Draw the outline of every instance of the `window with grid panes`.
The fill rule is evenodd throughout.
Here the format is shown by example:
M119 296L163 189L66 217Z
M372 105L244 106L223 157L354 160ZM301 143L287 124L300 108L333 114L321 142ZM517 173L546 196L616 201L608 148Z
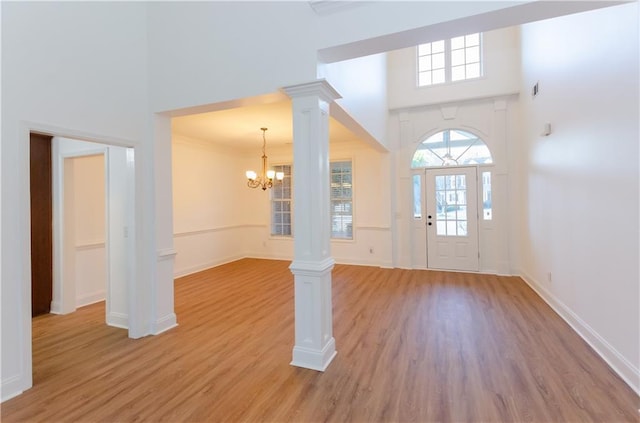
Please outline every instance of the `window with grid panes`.
M482 76L481 32L419 45L417 49L418 62L418 86L426 86L477 78Z
M353 239L353 226L352 175L352 165L351 161L330 162L330 196L331 218L331 238L349 239Z
M292 236L292 165L279 165L272 168L277 172L283 172L284 176L283 180L274 184L271 190L271 235L276 236Z

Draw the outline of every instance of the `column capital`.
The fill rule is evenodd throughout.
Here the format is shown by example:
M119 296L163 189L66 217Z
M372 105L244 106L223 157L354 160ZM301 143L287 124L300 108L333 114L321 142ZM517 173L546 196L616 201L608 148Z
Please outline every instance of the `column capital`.
M283 87L282 90L292 99L301 97L305 97L315 95L328 103L330 103L337 99L342 98L340 94L324 79L321 79L306 83Z

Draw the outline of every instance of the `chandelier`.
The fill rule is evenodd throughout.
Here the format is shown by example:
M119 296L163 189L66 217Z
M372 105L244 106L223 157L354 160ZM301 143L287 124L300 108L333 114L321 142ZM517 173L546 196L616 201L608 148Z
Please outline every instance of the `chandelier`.
M265 134L268 128L261 128L263 133L262 162L262 171L259 176L254 170L249 170L245 173L248 180L247 186L251 188L256 188L260 187L263 191L268 188L272 188L274 177L278 181L282 181L284 177L284 172L276 172L273 170L267 170L266 141Z

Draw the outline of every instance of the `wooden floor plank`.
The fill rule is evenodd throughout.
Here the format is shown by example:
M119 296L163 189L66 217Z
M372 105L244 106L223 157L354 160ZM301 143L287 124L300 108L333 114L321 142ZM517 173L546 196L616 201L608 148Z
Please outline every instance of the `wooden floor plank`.
M91 305L66 316L46 315L33 318L33 352L34 388L2 404L2 422L431 422L481 421L486 422L638 422L639 397L519 278L513 277L337 265L333 272L334 335L339 353L324 374L290 366L294 330L293 309L293 278L285 261L246 259L175 280L175 304L180 326L161 335L135 340L127 338L126 331L104 325L104 304Z

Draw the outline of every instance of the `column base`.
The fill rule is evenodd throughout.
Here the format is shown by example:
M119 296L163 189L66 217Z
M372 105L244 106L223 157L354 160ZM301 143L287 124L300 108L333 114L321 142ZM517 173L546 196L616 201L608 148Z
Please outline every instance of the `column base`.
M298 346L294 346L293 351L293 359L290 364L293 366L324 372L338 352L335 349L335 341L333 336L327 343L322 350L317 350Z

